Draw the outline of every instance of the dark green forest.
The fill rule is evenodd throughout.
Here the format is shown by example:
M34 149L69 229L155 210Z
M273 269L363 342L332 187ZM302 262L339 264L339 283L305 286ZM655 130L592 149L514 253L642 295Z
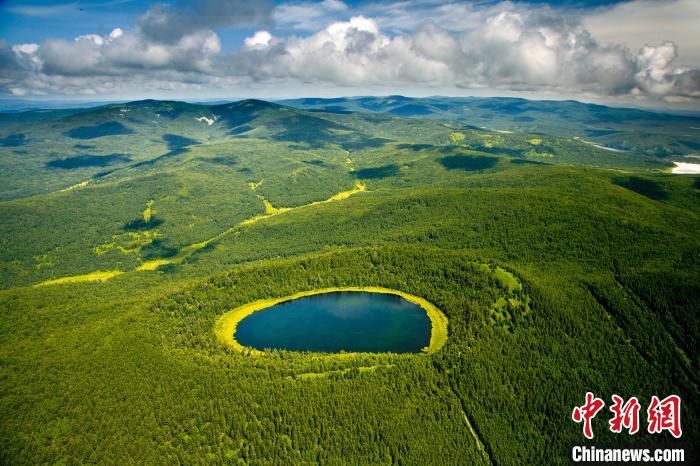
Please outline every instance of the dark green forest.
M355 100L330 106L320 101L279 104L257 101L204 105L152 101L0 118L0 172L4 177L0 199L0 464L496 464L568 464L573 445L699 445L700 177L670 174L671 161L695 153L675 136L692 118L669 119L666 130L655 129L654 148L676 138L667 156L650 146L651 115L566 105L570 123L565 129L543 115L539 128L493 126L513 133L488 130L451 110L416 113L377 98L375 102ZM319 288L379 285L425 298L449 317L447 344L435 354L265 352L262 356L238 352L218 342L213 330L219 316L242 304ZM646 434L646 418L638 435L609 433L605 411L594 420L595 441L586 441L570 413L589 390L609 403L612 394L639 398L644 409L652 396L681 395L683 438ZM503 125L511 118L551 114L549 105L495 100L472 102ZM580 141L612 136L604 130L624 132L627 152L612 152ZM581 130L594 117L598 136ZM502 278L510 272L521 286L514 287ZM211 126L196 119L217 117Z

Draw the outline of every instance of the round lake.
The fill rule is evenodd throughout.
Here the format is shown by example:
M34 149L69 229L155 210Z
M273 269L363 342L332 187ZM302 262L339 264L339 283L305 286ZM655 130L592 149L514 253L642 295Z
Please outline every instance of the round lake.
M253 313L239 322L235 330L235 338L241 345L258 349L283 349L293 351L339 352L373 352L416 353L429 345L431 334L431 321L423 308L397 295L371 292L342 291L318 294L285 301Z

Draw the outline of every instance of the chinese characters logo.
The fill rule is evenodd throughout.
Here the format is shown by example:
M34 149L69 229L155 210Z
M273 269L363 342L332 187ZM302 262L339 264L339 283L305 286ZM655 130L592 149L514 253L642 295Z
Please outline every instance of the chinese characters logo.
M646 411L647 417L647 430L651 435L667 431L676 438L680 438L682 434L681 423L681 398L676 395L670 395L661 400L654 394ZM612 404L609 409L614 416L608 421L610 432L619 433L626 429L630 435L636 434L640 427L639 414L642 406L636 397L632 397L625 401L622 397L612 394ZM593 439L593 420L600 411L605 407L605 403L602 399L595 397L593 393L587 392L585 398L585 403L574 408L572 414L572 420L577 423L582 423L583 435L589 439Z

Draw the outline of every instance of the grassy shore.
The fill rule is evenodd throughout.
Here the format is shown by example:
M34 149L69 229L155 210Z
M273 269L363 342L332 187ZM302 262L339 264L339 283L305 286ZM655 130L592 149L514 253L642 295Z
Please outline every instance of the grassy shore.
M423 350L429 354L434 354L446 343L448 332L448 319L437 307L423 298L397 290L379 287L335 287L299 292L285 297L265 299L252 302L228 311L217 320L214 331L217 337L221 342L238 351L253 354L262 354L262 351L242 346L235 338L235 332L238 323L248 316L257 311L268 308L280 303L308 296L333 292L347 291L380 293L398 295L410 302L418 305L425 310L431 322L431 336L429 346Z

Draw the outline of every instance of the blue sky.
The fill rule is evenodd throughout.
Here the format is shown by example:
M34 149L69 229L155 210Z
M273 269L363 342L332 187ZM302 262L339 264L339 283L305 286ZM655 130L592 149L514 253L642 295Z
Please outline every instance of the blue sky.
M77 36L92 33L108 33L116 26L122 25L124 27L133 24L135 20L144 10L142 2L135 1L115 2L68 2L62 1L26 2L9 0L0 3L0 37L12 43L29 42L51 38L71 39Z
M11 43L33 42L50 38L72 39L77 36L94 33L103 35L109 33L114 27L129 28L144 11L148 9L148 3L137 0L113 0L75 1L57 0L35 1L8 0L0 2L0 38ZM557 8L580 9L598 8L624 2L629 0L564 0L560 1L540 0L529 0L520 3L552 6ZM247 27L222 28L218 31L227 38L226 43L231 45L242 42L242 38L253 28ZM363 1L346 1L347 5L361 6L373 2ZM489 1L471 2L478 4L494 4L499 2ZM164 3L178 3L165 1ZM276 1L280 4L286 2Z
M344 95L404 93L414 95L520 95L547 98L575 98L588 101L695 106L700 98L700 33L700 0L624 0L507 1L487 0L443 2L437 0L405 1L281 1L205 0L152 3L135 0L41 1L0 1L0 97L44 98L128 98L133 97L212 98L232 96L289 97L304 95Z

